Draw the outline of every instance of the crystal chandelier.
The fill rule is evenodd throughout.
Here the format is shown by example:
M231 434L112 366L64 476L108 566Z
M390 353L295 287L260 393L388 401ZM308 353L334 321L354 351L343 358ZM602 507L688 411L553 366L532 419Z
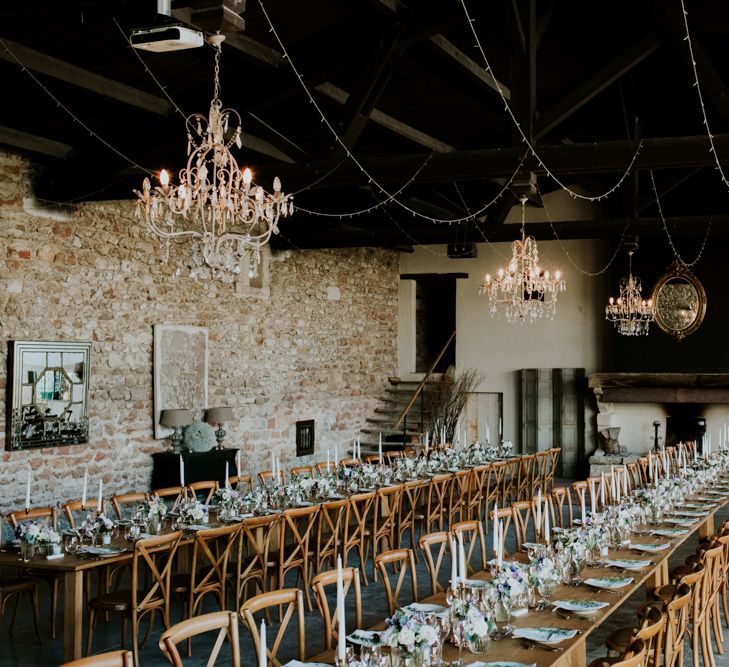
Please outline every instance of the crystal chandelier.
M146 221L148 232L161 240L160 261L165 264L169 259L171 242L192 241L188 262L191 277L214 277L226 282L233 282L241 271L241 261L247 252L250 266L259 266L260 250L278 230L279 217L293 214L292 195L283 195L278 177L273 181L273 193L267 193L261 186L253 186L251 169L241 170L230 150L232 144L241 147L241 118L235 110L223 107L220 97L219 66L223 36L215 35L207 38L215 50L214 93L208 117L201 114L193 114L187 118L188 159L186 167L179 172L179 185L172 185L167 171L161 170L158 186L152 187L149 178L144 179L141 192L134 190L138 197L137 217Z
M641 279L632 275L632 256L634 251L630 249L628 253L629 259L629 277L620 279L620 296L616 299L610 297L609 302L605 309L606 320L611 321L620 334L628 336L645 335L649 334L649 325L654 319L654 307L651 299L643 300L641 294Z
M499 268L496 276L486 275L479 292L487 296L490 304L489 311L493 317L503 312L508 322L531 323L541 318L554 318L557 294L564 291L566 286L558 270L552 276L549 271L544 271L539 267L537 243L534 237L525 235L525 211L526 197L521 199L522 212L521 229L521 239L512 242L512 257L506 268Z

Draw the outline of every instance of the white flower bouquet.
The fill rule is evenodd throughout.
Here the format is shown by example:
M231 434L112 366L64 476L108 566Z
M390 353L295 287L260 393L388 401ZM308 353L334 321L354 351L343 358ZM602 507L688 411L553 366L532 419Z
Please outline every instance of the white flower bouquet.
M144 512L147 517L156 517L160 520L164 518L167 513L167 507L164 501L156 495L152 495L149 500L144 503Z
M193 501L193 502L181 505L180 508L180 518L183 523L194 524L207 523L209 512L208 506L198 501Z
M438 642L438 635L434 628L424 623L424 617L423 613L408 614L398 609L395 614L385 620L386 628L380 636L381 642L392 649L405 653L412 654L419 650L426 649Z
M15 530L15 536L22 542L29 544L35 544L39 536L46 528L44 525L36 521L27 521L19 524L18 525Z

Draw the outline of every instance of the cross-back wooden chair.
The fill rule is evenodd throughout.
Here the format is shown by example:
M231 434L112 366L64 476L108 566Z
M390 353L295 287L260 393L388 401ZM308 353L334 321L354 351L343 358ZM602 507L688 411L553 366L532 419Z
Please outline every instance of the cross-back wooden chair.
M586 504L590 506L591 511L599 511L603 509L601 498L602 476L597 476L595 477L588 477L585 481ZM605 494L606 502L609 502L609 477L606 475L605 480L606 485ZM591 487L594 487L595 491L595 507L592 508Z
M517 501L530 499L533 494L534 469L536 460L535 454L529 454L516 459L519 464L517 470L517 481L514 498L512 499Z
M423 554L426 568L430 577L431 583L431 594L434 595L443 590L443 588L438 581L440 569L444 559L446 551L450 549L449 540L450 533L445 531L440 531L421 535L418 542L420 549ZM437 546L437 551L434 558L434 550ZM455 554L451 554L451 558L455 558Z
M387 459L387 463L391 465L396 459L404 456L404 452L396 450L394 451L389 451L384 453L385 458Z
M265 650L268 659L268 663L274 667L281 667L282 663L277 656L282 642L294 613L296 614L298 623L298 659L303 662L305 658L305 639L304 608L302 591L297 588L266 592L246 600L241 606L239 614L249 631L251 635L256 655L256 664L259 664L261 651ZM286 606L286 609L271 647L261 645L259 629L254 617L257 612L269 610L273 607L281 607ZM271 637L267 631L267 640Z
M369 455L364 457L364 461L367 463L376 465L379 464L379 454L374 454L376 455ZM384 461L384 454L383 456L383 463Z
M275 514L257 517L253 517L243 520L240 525L240 537L238 543L238 553L236 563L236 578L235 583L236 609L240 609L241 601L247 594L250 585L254 586L254 593L265 593L269 566L269 553L271 540L277 532L277 525L281 515Z
M489 514L490 521L493 525L494 517L502 522L502 532L501 537L502 551L504 556L508 555L506 548L506 542L509 531L512 525L512 507L499 507L496 511L492 510ZM513 538L516 544L516 534Z
M115 612L120 614L123 620L122 627L122 644L125 644L126 619L130 619L132 628L132 649L135 667L139 667L139 628L142 618L149 616L149 627L144 642L148 641L156 612L160 612L165 627L169 627L170 579L175 556L182 533L178 531L173 533L138 540L134 545L132 564L131 589L114 591L91 599L89 603L89 626L86 653L90 653L98 614L109 612Z
M579 512L584 505L587 514L596 511L596 507L592 507L588 483L587 481L576 481L572 483L571 487L575 494L576 498L576 504ZM596 494L596 501L600 501L599 500ZM574 520L574 515L571 520Z
M484 516L484 494L487 490L488 479L490 469L490 465L481 465L473 468L471 472L469 488L468 503L464 519L473 520L482 520Z
M695 451L696 447L695 442L689 441L684 443L686 450L686 454L689 461L693 460L695 455Z
M50 615L51 638L55 640L57 631L57 609L64 573L52 570L45 570L41 566L33 569L33 573L36 578L49 584L51 596ZM29 509L27 513L23 510L8 513L8 519L14 531L19 524L28 521L38 521L57 531L58 527L58 517L56 507L38 507Z
M324 503L320 506L316 534L315 569L317 573L322 572L325 564L329 562L334 566L337 554L341 551L340 547L343 535L344 520L348 503L348 499L340 499Z
M317 474L321 476L322 475L329 472L334 472L336 469L336 464L330 461L328 465L327 462L317 462L315 466Z
M643 486L640 472L640 468L637 462L631 462L626 465L628 475L629 491L633 491Z
M450 490L448 506L448 526L466 519L468 508L468 496L470 488L470 482L471 470L460 470L453 474Z
M148 500L148 494L141 492L121 494L113 496L110 500L113 509L118 519L129 519L134 510L134 508ZM126 508L130 508L126 517L124 516Z
M239 475L230 476L228 479L230 486L240 492L245 493L253 491L253 477L249 474L244 475L237 476Z
M520 464L520 461L517 457L504 462L504 473L502 479L502 483L498 501L499 506L503 507L517 499Z
M490 463L486 480L486 484L483 496L483 506L482 519L486 522L485 531L488 535L489 526L486 520L488 515L489 509L493 507L498 500L503 486L503 479L506 472L507 465L507 461L499 461Z
M313 534L319 509L317 505L307 507L295 508L284 510L281 514L279 525L278 550L269 553L270 561L274 562L274 576L277 588L283 589L285 576L289 572L294 570L297 574L297 582L300 575L305 593L309 610L313 610L309 593L312 564L314 553L311 547L311 535Z
M512 504L512 518L516 539L516 552L521 551L523 544L527 542L534 542L543 534L543 526L536 526L536 516L535 507L537 499L519 501ZM545 496L542 501L541 513L542 521L544 521L545 508L549 506L544 502L548 499ZM532 531L532 537L530 538L529 533L530 523Z
M647 487L649 483L650 476L648 470L649 464L649 460L647 456L637 458L637 464L639 469L640 479L641 480L640 485L642 487Z
M197 531L194 536L190 572L175 574L171 580L171 591L177 595L183 604L183 615L186 608L189 619L195 616L207 595L217 598L221 611L226 610L226 594L228 582L228 562L241 529L239 523L226 526ZM188 640L188 657L191 653L191 642Z
M406 481L402 486L402 491L400 497L400 504L395 528L396 532L396 543L399 548L403 542L403 535L409 533L410 538L408 547L412 549L416 562L415 546L416 542L415 535L416 524L422 519L422 513L420 507L420 499L425 487L425 482L421 480Z
M665 606L666 622L662 651L662 660L658 663L665 667L682 667L684 663L684 652L686 633L688 628L691 609L692 595L692 588L683 584L677 589L673 599Z
M337 625L338 619L336 605L332 611L326 594L327 587L336 586L337 580L337 569L319 573L312 580L312 588L316 605L324 623L325 650L330 650L334 640L338 639ZM359 573L358 568L342 568L343 591L345 603L350 590L354 593L354 628L362 628L362 600Z
M294 467L290 470L290 474L291 480L298 476L307 476L313 478L314 474L313 466L307 465L303 466Z
M549 496L550 509L552 525L562 528L572 528L574 520L574 512L572 502L572 496L569 487L555 487Z
M87 657L64 663L59 667L133 667L133 655L131 651L125 650L116 650L97 654L93 656Z
M88 515L97 513L97 499L87 500L85 508L80 500L66 502L61 507L63 514L70 528L74 529L83 522ZM102 499L102 512L106 514L106 501Z
M646 643L639 639L636 639L621 657L612 662L610 658L600 658L590 663L590 667L644 667L647 653Z
M390 616L399 606L399 597L409 569L413 601L418 601L417 576L413 549L395 549L390 551L379 554L375 558L375 567L378 569L384 583ZM397 566L399 569L394 590L391 585L387 565Z
M401 505L401 496L403 489L403 484L389 487L381 487L376 491L372 506L372 517L371 544L373 559L379 553L393 549L396 545L397 531ZM375 568L372 575L376 581L378 574Z
M486 568L487 560L485 538L483 529L483 525L481 521L470 520L456 523L450 529L457 541L459 535L463 539L467 570L472 573ZM477 553L480 557L481 561L480 566L471 563Z
M187 497L187 487L175 486L173 487L167 487L153 490L150 495L152 496L156 496L167 504L169 510L176 510L181 500Z
M219 664L218 657L226 639L230 642L231 667L240 667L240 651L238 627L238 620L235 612L225 611L220 611L197 616L174 625L162 633L159 642L159 648L174 667L184 667L184 662L176 646L187 640L188 644L195 637L208 633L219 631L213 645L206 666L213 667ZM200 659L196 657L195 664L200 664Z
M715 663L711 646L711 633L712 615L717 605L717 599L715 593L718 588L718 583L722 577L723 545L718 544L703 551L701 562L704 567L704 575L700 584L696 584L699 588L699 595L694 597L691 616L692 628L691 634L693 663L694 667L698 667L702 664L714 667Z
M375 491L350 496L345 515L344 532L342 543L342 558L344 567L348 566L349 555L350 551L356 551L359 558L359 568L362 582L367 586L366 566L368 547L369 516L375 499Z
M637 627L623 628L613 631L607 638L605 642L609 657L613 654L612 660L616 661L637 638L643 640L646 646L647 660L646 666L659 667L660 660L656 661L662 652L663 637L666 621L666 616L661 603L651 602L644 605L639 609L638 618L639 622Z
M430 481L425 492L426 496L424 507L424 516L422 532L429 533L436 529L442 531L444 527L444 519L447 511L450 486L452 479L452 473L434 476Z
M36 636L39 644L43 643L40 631L38 594L38 581L32 577L18 576L13 577L0 577L0 620L4 614L8 601L15 597L15 604L12 618L8 627L8 634L12 635L14 630L20 606L21 597L26 593L29 597L32 609ZM2 516L0 514L0 541L2 540L3 528Z
M541 487L543 494L548 493L549 480L552 461L552 455L551 450L540 451L535 453L535 459L534 463L530 497L536 495Z
M339 461L339 465L346 468L356 467L359 463L359 461L352 457L347 457Z
M559 462L561 454L561 447L554 447L549 450L551 457L551 463L545 484L545 492L548 492L554 489L556 472L559 468Z
M259 472L257 476L260 485L265 487L267 484L273 480L273 472L269 470ZM286 482L286 475L285 471L281 470L280 472L277 472L277 481L280 480L284 483Z
M206 505L210 503L214 493L218 490L219 486L218 482L214 480L206 480L187 484L188 495L193 498L198 500Z
M666 446L665 450L667 457L670 474L675 474L678 470L678 466L677 451L675 446Z

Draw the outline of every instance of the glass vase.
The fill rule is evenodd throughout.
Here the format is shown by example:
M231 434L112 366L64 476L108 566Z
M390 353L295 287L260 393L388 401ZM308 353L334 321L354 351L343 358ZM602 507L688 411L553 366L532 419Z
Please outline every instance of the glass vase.
M472 636L467 639L467 645L470 652L474 654L478 654L485 653L489 647L490 641L490 637L486 635L482 637Z
M411 653L403 649L395 649L397 648L391 650L390 657L390 667L423 667L423 651L417 650Z
M27 562L31 560L35 553L35 544L29 543L21 539L20 546L20 558L23 562Z

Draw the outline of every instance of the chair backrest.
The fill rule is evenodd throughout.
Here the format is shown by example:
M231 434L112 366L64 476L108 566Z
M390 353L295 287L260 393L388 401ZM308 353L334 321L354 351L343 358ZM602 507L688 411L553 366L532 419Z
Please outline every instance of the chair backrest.
M425 482L421 480L408 481L403 484L400 499L399 515L397 518L397 525L396 529L399 536L406 530L411 530L411 534L414 529L419 503L420 495L424 488Z
M240 535L238 551L236 581L236 608L240 608L243 591L251 583L255 584L260 592L264 592L266 588L266 581L268 570L270 542L275 533L281 515L274 514L246 519L240 523Z
M283 575L287 570L303 565L306 569L310 553L310 538L316 524L316 520L319 509L318 504L313 506L288 509L282 512L279 524L279 546L278 553L279 585L283 584Z
M395 542L395 533L400 515L401 497L404 485L396 485L387 487L379 487L375 493L372 509L372 539L373 553L377 553L381 542L386 543L386 549L391 549Z
M340 550L340 544L343 534L343 526L348 500L342 499L323 503L320 507L316 535L316 565L317 571L321 571L323 564L330 561L334 567L336 555Z
M359 462L357 459L353 458L349 457L351 458L346 458L342 459L339 461L339 465L346 468L355 467Z
M675 446L667 446L664 448L667 456L669 467L671 473L677 472L678 468L678 464L676 448Z
M626 467L628 472L629 491L632 491L643 486L640 470L640 468L637 462L627 463Z
M59 667L133 667L133 656L131 651L123 650L117 650L106 652L64 663Z
M240 492L251 492L253 489L253 480L251 474L229 476L228 480L230 486Z
M330 650L332 646L332 639L338 639L337 625L338 619L337 613L338 609L330 610L329 602L326 593L326 587L336 586L337 580L337 571L335 569L317 574L312 581L312 587L316 604L324 623L325 650ZM355 613L354 628L362 628L362 601L359 572L357 568L342 568L343 591L345 602L349 591L353 590L355 605Z
M637 638L628 648L618 661L612 663L611 667L643 667L647 652L645 642Z
M142 539L135 542L133 552L131 585L132 589L132 607L140 617L153 608L169 608L170 580L173 563L182 533L178 531L169 534Z
M516 500L526 500L531 498L533 494L534 470L537 455L531 454L520 457L517 461L519 462L517 477Z
M598 477L589 477L585 480L586 484L586 505L588 499L592 511L602 510L601 496L602 476ZM609 476L605 475L605 482L606 485L605 492L606 503L609 498L609 491L610 485L609 480ZM595 492L595 506L592 508L591 488L594 488Z
M111 504L118 519L124 519L124 508L129 505L133 506L140 505L148 499L148 494L140 492L133 493L121 494L114 496L110 499Z
M425 515L425 531L428 532L437 526L438 530L443 530L444 522L444 516L447 507L449 490L453 477L451 473L439 475L432 478L426 492Z
M559 461L562 451L561 447L555 447L548 450L551 455L551 464L545 485L545 492L551 491L554 487L554 482L556 473L559 467Z
M70 501L62 505L63 514L71 529L76 529L77 523L75 513L78 514L78 518L82 521L90 514L96 512L98 506L96 498L90 501L88 499L84 508L82 500ZM102 499L102 512L106 512L106 502Z
M226 526L197 531L195 534L188 592L190 606L189 610L191 615L195 614L205 596L212 593L218 596L222 609L225 609L225 597L227 586L227 575L229 558L241 529L240 524L232 524Z
M724 564L724 545L716 541L711 541L712 546L703 552L702 563L705 569L704 576L701 586L701 599L700 614L705 614L715 601L722 583L725 577Z
M240 667L240 652L238 628L238 620L234 612L226 611L219 611L194 617L174 625L162 633L159 642L159 647L174 667L184 667L184 662L177 648L178 644L193 637L218 630L218 634L207 662L207 667L212 667L218 664L217 659L224 642L227 636L230 643L231 663L232 667ZM195 664L200 664L200 657L196 655Z
M649 478L652 474L652 470L649 474L648 468L649 466L649 458L646 456L637 458L637 465L638 465L641 482L640 485L643 487L647 487L649 483Z
M394 549L375 556L375 566L378 570L385 586L390 616L399 606L399 596L403 587L406 575L409 569L410 575L413 601L418 601L417 578L413 549ZM396 564L400 566L394 589L392 588L387 569L387 565Z
M574 518L572 502L572 496L569 487L555 487L549 496L552 526L557 526L561 528L571 528L573 524ZM565 509L568 513L565 517Z
M187 488L191 497L199 500L205 504L209 504L215 491L217 491L219 487L219 483L215 480L207 480L205 481L199 481L187 485Z
M170 509L175 510L182 499L186 497L188 488L180 486L176 486L174 487L169 487L153 490L150 495L155 496L165 501L172 499Z
M470 520L453 524L451 530L457 541L460 534L463 541L466 559L466 568L472 572L480 570L485 568L487 559L486 554L485 539L482 522L477 520ZM476 566L471 564L475 552L479 552L481 560L480 566Z
M476 520L481 520L484 512L484 507L485 495L488 491L487 487L490 474L490 465L475 466L471 472L470 479L467 514L466 518Z
M449 533L445 531L436 532L421 535L419 539L419 546L424 556L425 564L427 570L430 576L431 584L431 592L433 596L444 589L438 582L439 572L447 549L449 549ZM437 545L437 552L434 558L433 550ZM455 554L451 554L451 558L455 558Z
M535 495L541 487L543 494L547 493L547 488L549 484L550 474L553 459L551 450L542 451L536 452L533 470L533 480L532 484L531 495Z
M503 506L517 497L519 472L521 464L518 458L513 458L504 462L504 473L502 479L502 484L498 499L499 505Z
M297 476L307 476L313 478L314 474L313 468L311 465L294 467L290 471L291 480Z
M470 470L460 470L453 475L450 489L448 517L449 524L464 520L468 509L468 500L470 488Z
M328 465L327 462L319 462L315 464L316 472L320 475L324 474L328 472L332 472L336 470L336 464L330 461Z
M506 543L506 539L512 523L512 507L499 507L496 511L496 519L502 521L502 526L501 543L504 556L507 556ZM493 527L494 517L494 509L489 513L490 523Z
M266 486L273 478L273 472L269 470L265 471L258 472L258 479L261 486ZM277 473L277 481L281 480L281 481L285 483L286 479L285 471L282 470Z
M57 530L57 510L53 507L36 507L31 508L27 511L23 510L12 512L8 514L8 518L13 529L17 528L18 524L26 521L39 520L55 530Z
M368 492L351 496L346 509L344 527L344 534L342 542L343 564L347 567L349 550L358 549L363 554L368 524L368 520L375 498L375 492ZM361 570L364 579L364 569L365 565L364 561L361 565Z
M488 467L489 468L486 480L486 486L483 494L484 502L484 515L488 510L497 500L503 485L503 480L506 470L507 462L504 461L492 462Z
M256 653L256 664L259 664L259 657L262 650L266 651L269 663L276 667L281 667L281 663L276 657L294 611L297 616L298 626L299 660L305 661L305 633L303 595L301 589L283 589L260 594L244 601L239 612L251 635ZM271 648L261 646L259 629L254 617L255 613L281 605L285 605L286 609L273 642ZM272 635L267 632L267 639Z
M536 526L536 514L534 511L537 502L536 498L535 500L525 500L514 502L511 507L516 539L516 551L518 552L522 549L522 545L527 542L533 542L537 540L537 533L542 534L543 530L543 526ZM544 516L546 496L544 496L542 503L541 512L542 522L545 518ZM528 536L530 524L532 524L532 539Z
M658 658L662 649L664 632L666 625L666 613L657 605L647 605L643 612L640 625L636 633L635 638L643 641L646 649L646 657L651 664L657 667L660 663Z
M683 667L678 663L683 660L684 650L684 642L690 616L692 597L692 589L686 585L679 585L673 598L665 607L666 622L663 640L662 655L662 667ZM655 662L656 666L661 662Z

